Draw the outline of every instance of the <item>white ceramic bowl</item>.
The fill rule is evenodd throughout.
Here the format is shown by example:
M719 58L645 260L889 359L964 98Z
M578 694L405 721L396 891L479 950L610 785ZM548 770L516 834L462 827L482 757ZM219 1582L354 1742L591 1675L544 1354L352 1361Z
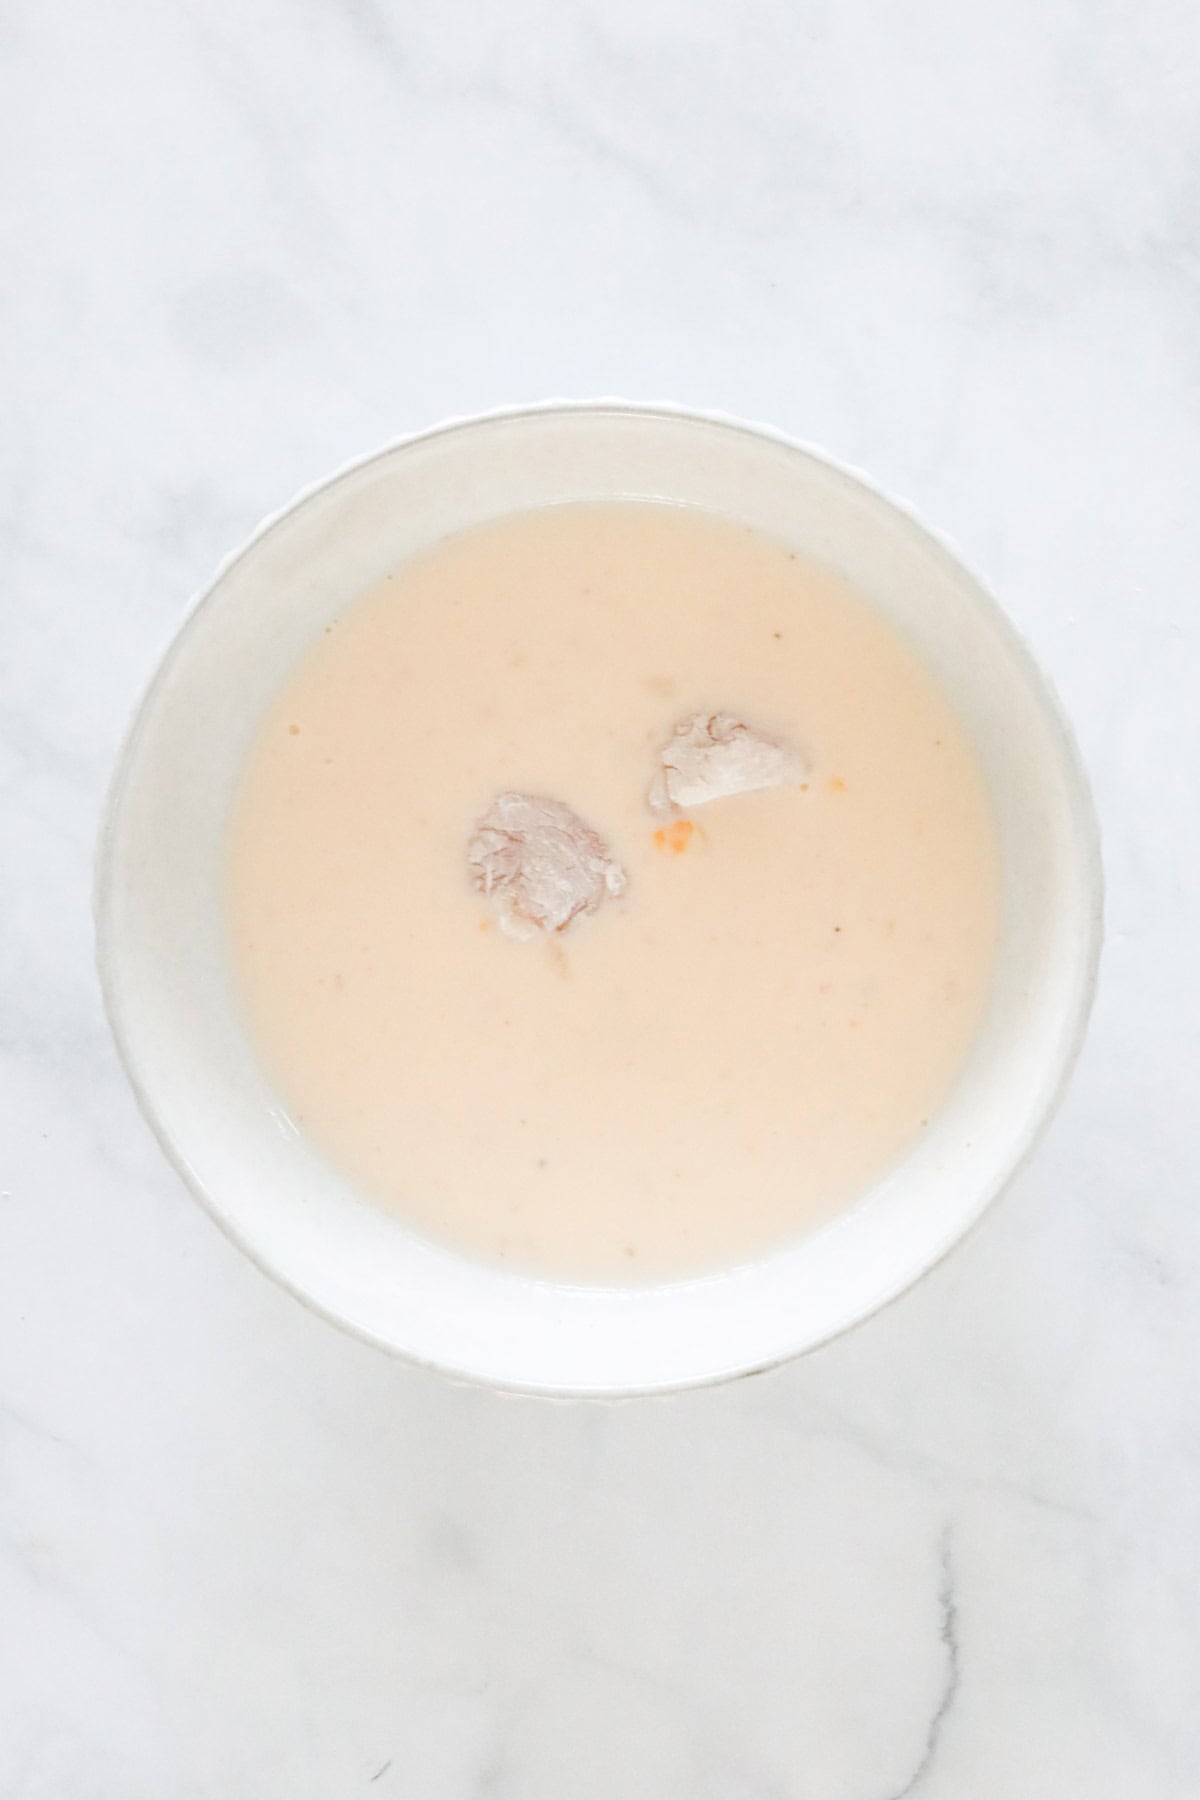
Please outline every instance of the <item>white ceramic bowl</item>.
M810 1348L865 1317L921 1275L971 1226L1025 1156L1054 1105L1081 1040L1094 985L1101 926L1101 877L1093 812L1074 743L1053 695L1000 610L959 562L910 518L854 476L777 437L709 417L615 405L546 407L455 424L386 449L298 500L222 570L173 643L137 715L111 795L98 876L99 961L110 1020L137 1097L171 1160L217 1220L265 1270L335 1322L412 1359L504 1387L564 1394L622 1394L702 1383L758 1369ZM426 1241L362 1198L297 1133L258 1067L231 994L219 900L223 832L234 785L260 716L298 657L353 597L431 540L503 513L567 500L660 497L730 515L785 540L844 574L909 636L950 689L983 759L997 815L1004 870L1002 939L990 1008L968 1065L946 1105L901 1164L836 1222L758 1262L699 1279L632 1290L551 1284L472 1261Z

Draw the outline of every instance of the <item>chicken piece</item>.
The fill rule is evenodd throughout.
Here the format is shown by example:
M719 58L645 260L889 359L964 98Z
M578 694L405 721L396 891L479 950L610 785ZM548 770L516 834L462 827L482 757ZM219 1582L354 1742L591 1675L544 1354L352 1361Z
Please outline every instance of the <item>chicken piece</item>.
M576 917L594 912L606 897L621 895L627 884L626 874L601 837L565 803L546 797L510 792L499 795L480 819L468 847L468 865L476 888L491 898L501 929L512 938L525 941L536 935L563 932Z
M724 797L804 781L810 773L810 758L801 750L758 733L731 714L696 714L680 722L660 751L660 767L651 784L647 798L652 811L661 814L690 809Z

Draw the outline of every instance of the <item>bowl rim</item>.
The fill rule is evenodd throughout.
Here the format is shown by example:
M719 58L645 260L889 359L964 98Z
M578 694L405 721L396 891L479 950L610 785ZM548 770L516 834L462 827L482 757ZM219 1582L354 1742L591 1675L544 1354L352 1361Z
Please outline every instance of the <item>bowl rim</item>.
M858 467L780 429L715 409L606 396L583 399L557 397L456 415L387 440L304 486L262 520L242 543L219 561L207 581L193 593L141 685L122 735L102 805L94 862L92 909L96 968L103 1006L119 1061L141 1114L174 1173L226 1237L271 1281L347 1336L463 1386L557 1400L624 1400L720 1386L778 1369L869 1321L927 1277L974 1231L1031 1160L1059 1110L1082 1049L1096 997L1104 938L1105 880L1099 819L1077 736L1056 688L1016 625L952 538ZM375 463L430 442L483 427L565 415L628 417L709 427L763 441L840 476L876 504L881 502L920 535L947 571L973 588L973 599L1015 656L1025 681L1055 728L1070 798L1078 871L1087 894L1086 939L1068 1036L1063 1041L1056 1078L1030 1116L1010 1160L982 1189L973 1212L957 1223L936 1253L913 1269L896 1272L873 1301L846 1318L751 1365L644 1383L590 1386L504 1378L417 1352L348 1317L290 1278L240 1227L181 1153L136 1065L116 980L111 917L117 826L155 698L187 651L191 637L227 579L277 528ZM569 1290L574 1283L548 1283Z

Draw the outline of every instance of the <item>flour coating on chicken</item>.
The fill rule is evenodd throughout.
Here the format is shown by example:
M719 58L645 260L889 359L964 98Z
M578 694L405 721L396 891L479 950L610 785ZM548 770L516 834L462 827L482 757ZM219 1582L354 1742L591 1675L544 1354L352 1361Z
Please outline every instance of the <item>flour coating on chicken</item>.
M595 912L605 898L622 894L628 882L624 871L600 836L565 803L546 797L510 792L499 795L480 819L468 847L468 865L476 888L491 899L501 929L517 940L563 931L579 916Z
M646 797L652 810L661 814L690 809L732 795L801 782L810 775L810 758L801 750L757 732L733 715L697 713L678 723L659 753L659 766Z

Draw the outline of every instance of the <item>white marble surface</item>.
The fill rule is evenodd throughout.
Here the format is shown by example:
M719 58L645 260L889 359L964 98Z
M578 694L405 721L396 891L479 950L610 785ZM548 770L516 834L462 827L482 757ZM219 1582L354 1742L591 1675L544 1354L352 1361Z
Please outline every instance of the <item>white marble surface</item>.
M642 1800L1194 1800L1200 1789L1200 1238L1196 1143L1200 464L1200 50L1193 0L598 0L482 2L6 0L0 6L0 745L4 849L0 917L0 1793L4 1800ZM131 703L190 594L264 513L344 458L445 415L543 395L615 393L709 405L779 424L866 468L951 534L989 576L1055 676L1080 729L1106 829L1110 934L1097 1019L1069 1101L1036 1162L961 1251L883 1318L796 1367L720 1391L604 1409L500 1399L394 1365L309 1316L239 1259L162 1165L116 1069L92 975L88 875L102 790Z

